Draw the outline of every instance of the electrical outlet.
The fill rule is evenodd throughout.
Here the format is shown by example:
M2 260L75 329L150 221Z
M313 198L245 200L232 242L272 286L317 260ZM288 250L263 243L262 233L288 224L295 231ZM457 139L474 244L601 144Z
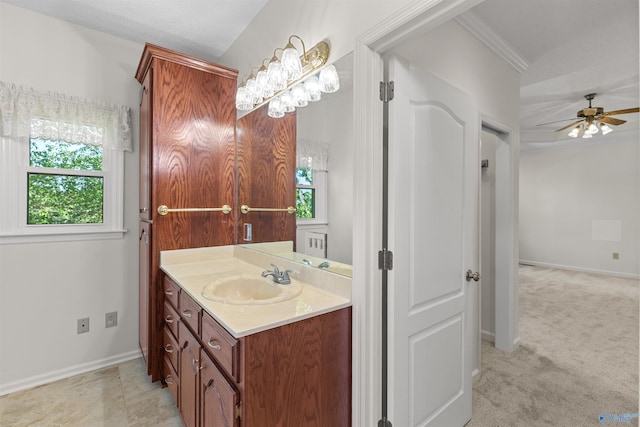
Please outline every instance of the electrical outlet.
M612 257L613 260L618 260L619 258L619 253L617 252L613 252Z
M106 313L105 316L105 328L108 328L117 326L117 311L113 311L115 312Z
M77 334L79 334L89 332L89 319L88 317L86 318L81 318L77 320Z

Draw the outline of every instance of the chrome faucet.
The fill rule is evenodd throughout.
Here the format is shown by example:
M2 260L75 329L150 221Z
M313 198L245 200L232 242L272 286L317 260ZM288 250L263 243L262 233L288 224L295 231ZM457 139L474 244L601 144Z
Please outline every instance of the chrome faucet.
M323 268L327 268L331 265L329 263L325 261L318 265L318 268L322 269Z
M293 270L286 270L281 272L275 264L271 264L273 271L268 270L262 271L262 277L272 276L274 282L278 284L290 284L291 280L289 274Z

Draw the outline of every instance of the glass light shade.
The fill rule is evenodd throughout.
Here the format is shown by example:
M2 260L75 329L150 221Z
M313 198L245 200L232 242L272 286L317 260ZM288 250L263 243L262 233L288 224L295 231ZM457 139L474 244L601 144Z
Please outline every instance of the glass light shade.
M577 138L577 135L578 137L580 131L580 127L578 126L577 126L571 130L568 134L568 136L573 138Z
M320 90L319 79L317 75L313 75L305 80L304 84L305 90L308 94L310 102L315 102L321 100L321 92Z
M280 91L286 89L287 83L286 77L282 66L281 62L277 61L271 61L267 69L267 77L269 82L271 86L275 92Z
M332 64L320 70L319 79L320 90L325 93L331 93L335 92L339 90L339 79L337 71L334 65Z
M290 90L286 90L279 95L280 100L282 104L283 108L285 112L293 112L295 109L295 103L294 101Z
M585 133L594 134L598 133L599 130L595 123L591 122L585 131Z
M606 124L602 123L600 127L601 130L603 135L605 135L611 132L612 132L613 129L609 126Z
M254 105L257 104L262 101L262 97L258 91L256 80L252 78L247 81L245 85L248 97L249 96L251 100L251 101Z
M270 85L268 80L266 67L262 67L259 71L256 76L256 84L259 95L263 98L267 98L272 96L274 92Z
M289 47L285 48L282 55L281 59L281 63L287 79L288 81L297 79L301 77L302 73L302 65L300 60L300 56L297 50L294 46L289 45Z
M274 98L270 100L268 107L268 115L273 118L280 118L284 116L285 114L282 104L279 98Z
M582 137L583 138L592 138L593 136L593 134L589 133L586 131L585 131Z
M296 84L291 90L293 100L296 107L303 107L308 105L309 96L302 84Z
M236 107L238 110L245 111L252 109L253 105L250 98L247 93L246 87L242 86L238 88L236 95Z

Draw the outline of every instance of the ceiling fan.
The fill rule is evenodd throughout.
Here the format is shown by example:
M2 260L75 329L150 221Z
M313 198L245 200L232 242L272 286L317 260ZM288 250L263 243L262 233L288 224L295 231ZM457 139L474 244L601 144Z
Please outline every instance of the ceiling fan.
M640 107L605 112L602 107L592 107L591 102L595 97L597 93L591 93L584 96L589 102L589 106L578 111L576 119L578 120L555 131L557 132L572 128L568 135L576 139L581 133L583 138L590 138L600 130L605 135L613 130L609 125L617 126L626 123L626 120L619 119L611 116L623 114L634 113L640 112Z

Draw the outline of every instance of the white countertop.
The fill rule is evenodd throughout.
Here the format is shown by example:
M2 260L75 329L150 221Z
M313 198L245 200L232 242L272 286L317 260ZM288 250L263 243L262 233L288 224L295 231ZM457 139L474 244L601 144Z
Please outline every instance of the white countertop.
M343 308L351 305L351 279L337 274L293 263L285 259L237 246L215 247L166 251L161 252L161 269L171 278L205 310L229 331L234 337L238 338ZM249 275L260 279L262 271L269 269L272 262L281 270L288 269L295 270L291 274L292 280L302 283L301 292L289 300L268 304L229 304L210 300L203 297L202 292L205 287L221 278L236 274Z

